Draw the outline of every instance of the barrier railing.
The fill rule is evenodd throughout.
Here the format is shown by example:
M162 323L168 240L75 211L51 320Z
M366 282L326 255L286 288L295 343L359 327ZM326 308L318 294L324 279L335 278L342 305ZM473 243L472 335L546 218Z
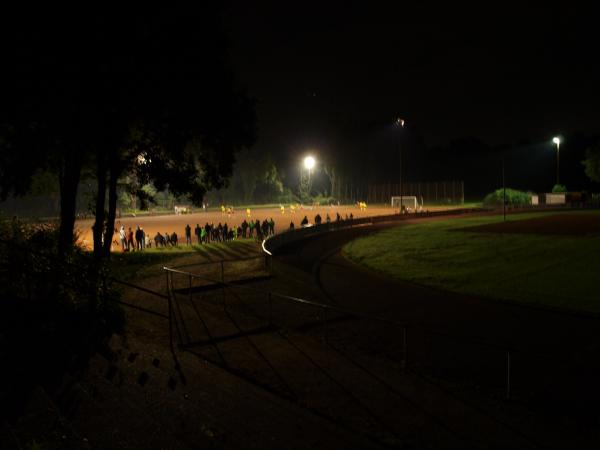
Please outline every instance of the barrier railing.
M301 329L321 327L324 342L328 343L333 333L332 328L341 322L351 320L358 321L360 325L359 329L367 332L372 336L383 330L387 336L385 340L374 338L379 351L390 351L398 358L402 372L409 366L409 338L411 338L414 356L433 345L439 348L435 358L445 358L448 348L454 349L451 353L456 353L457 345L463 354L469 347L473 355L463 358L469 364L482 359L472 357L483 352L493 352L495 363L487 364L486 371L494 370L494 379L504 378L503 389L506 399L511 397L511 362L514 351L507 343L497 343L470 336L454 335L420 327L412 326L405 322L364 313L347 308L322 303L302 298L215 279L208 280L204 275L164 266L171 314L178 329L177 320L184 321L181 317L177 319L172 309L177 296L187 296L191 302L194 296L195 280L212 283L218 286L222 293L223 308L232 308L227 299L227 295L237 298L252 298L252 313L258 318L267 322L270 327ZM180 345L184 348L188 345L180 334ZM382 346L391 348L382 350ZM316 314L309 312L317 310ZM282 306L286 302L288 307Z
M367 225L430 217L449 215L464 214L484 211L480 208L462 208L450 210L397 214L377 216L339 220L292 229L267 237L262 244L263 251L269 255L272 255L274 251L288 244L316 235L338 230Z

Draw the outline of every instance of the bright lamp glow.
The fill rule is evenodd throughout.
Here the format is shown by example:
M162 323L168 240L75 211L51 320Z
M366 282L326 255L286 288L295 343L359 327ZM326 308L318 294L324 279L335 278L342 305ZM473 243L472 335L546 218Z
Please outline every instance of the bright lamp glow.
M402 127L404 127L405 121L403 119L399 118L396 119L396 124Z
M308 156L304 158L304 166L305 168L310 170L311 169L315 166L316 162L314 158L312 156Z
M559 145L560 145L561 141L559 137L554 137L553 140L552 140L554 144Z

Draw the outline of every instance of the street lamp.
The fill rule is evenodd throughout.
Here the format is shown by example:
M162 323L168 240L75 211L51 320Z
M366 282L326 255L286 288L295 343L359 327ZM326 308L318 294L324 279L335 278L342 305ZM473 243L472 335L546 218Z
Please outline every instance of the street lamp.
M316 163L316 161L314 157L309 155L304 158L303 162L304 166L308 171L308 194L310 197L311 183L311 172L314 167L315 167Z
M397 143L398 147L399 157L399 166L400 172L399 170L400 193L400 201L399 212L402 213L403 192L402 181L402 147L400 139L400 134L398 133ZM395 125L399 130L405 127L405 122L402 118L396 118Z
M559 182L559 152L561 140L559 137L554 137L552 140L553 143L556 144L557 152L557 174L556 183L558 186Z

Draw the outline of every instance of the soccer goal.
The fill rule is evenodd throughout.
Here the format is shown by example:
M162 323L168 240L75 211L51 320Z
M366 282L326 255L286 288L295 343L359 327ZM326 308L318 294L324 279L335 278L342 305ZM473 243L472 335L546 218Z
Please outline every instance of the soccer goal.
M416 196L391 196L391 204L392 208L400 208L401 204L405 210L415 212L419 210L419 204Z

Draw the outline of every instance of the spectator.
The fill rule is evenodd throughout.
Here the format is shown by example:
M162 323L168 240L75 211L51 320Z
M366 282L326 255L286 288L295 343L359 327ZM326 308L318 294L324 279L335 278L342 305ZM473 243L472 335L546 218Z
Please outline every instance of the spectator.
M202 242L202 238L201 240L202 235L201 228L198 223L195 228L195 234L197 238L197 243L200 245Z
M170 238L172 246L178 246L178 237L176 233L177 232L173 232Z
M187 224L185 228L186 245L190 246L192 242L191 235L191 228L189 224Z
M134 249L134 234L131 228L129 226L126 237L127 241L127 250L129 251L133 251Z
M309 223L306 214L301 222L301 227L306 227Z
M127 250L127 246L126 233L124 226L122 225L119 232L120 240L123 253L124 252Z
M143 247L142 240L143 242L143 235L139 225L138 225L135 232L136 250L141 251Z

